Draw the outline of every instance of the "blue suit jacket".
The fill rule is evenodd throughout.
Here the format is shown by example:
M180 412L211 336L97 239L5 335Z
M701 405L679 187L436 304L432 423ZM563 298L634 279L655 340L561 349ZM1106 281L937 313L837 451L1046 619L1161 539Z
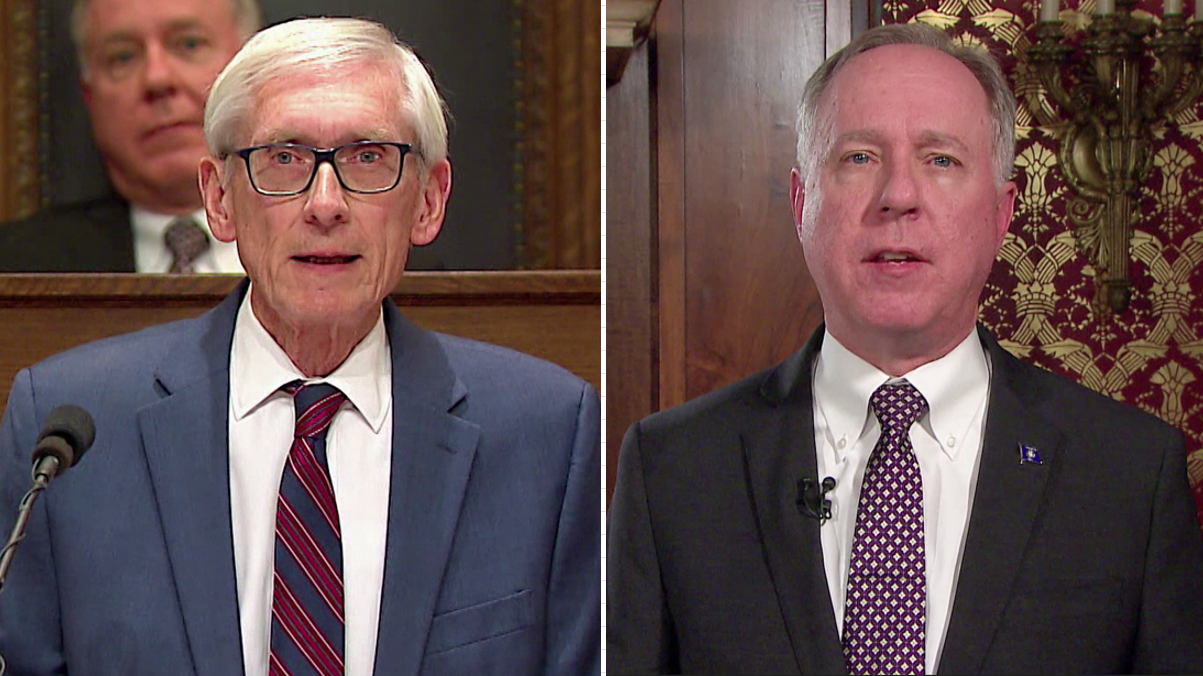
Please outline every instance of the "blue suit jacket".
M18 373L0 431L0 530L7 535L13 526L18 501L29 486L30 453L47 413L58 404L73 403L88 409L96 419L96 443L78 465L52 483L37 504L0 597L0 649L13 675L223 675L243 673L230 512L227 428L230 347L236 314L245 284L215 309L199 317L76 348ZM599 405L595 389L557 366L506 349L418 329L386 301L385 318L393 359L393 454L376 670L377 674L586 674L600 671Z

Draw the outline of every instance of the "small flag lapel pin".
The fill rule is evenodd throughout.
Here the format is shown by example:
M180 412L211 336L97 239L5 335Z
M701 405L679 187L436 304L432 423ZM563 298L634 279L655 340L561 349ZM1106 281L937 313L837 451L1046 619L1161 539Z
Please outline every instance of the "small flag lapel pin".
M1034 464L1038 465L1043 464L1039 451L1034 447L1022 444L1019 444L1020 464Z

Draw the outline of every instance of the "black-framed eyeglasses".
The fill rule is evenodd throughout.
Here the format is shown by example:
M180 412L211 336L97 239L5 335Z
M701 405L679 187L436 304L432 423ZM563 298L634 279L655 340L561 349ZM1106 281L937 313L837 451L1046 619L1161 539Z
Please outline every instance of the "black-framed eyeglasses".
M293 196L306 192L312 184L318 167L324 162L330 163L341 186L351 192L365 194L383 193L393 189L399 184L406 155L414 149L410 144L372 141L360 141L328 149L318 149L306 145L290 143L276 143L244 148L234 152L244 160L252 187L261 194L269 196Z

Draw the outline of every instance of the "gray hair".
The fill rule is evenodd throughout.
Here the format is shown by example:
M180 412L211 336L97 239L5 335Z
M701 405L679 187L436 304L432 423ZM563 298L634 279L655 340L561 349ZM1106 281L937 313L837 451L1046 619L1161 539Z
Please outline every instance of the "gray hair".
M986 94L994 147L993 168L998 185L1010 176L1014 164L1016 102L997 61L985 50L957 44L943 31L926 24L912 23L876 27L857 36L846 46L827 59L812 75L805 86L797 118L797 162L805 181L809 181L834 141L828 129L819 129L820 104L835 75L854 57L882 45L911 44L929 47L954 57L974 74Z
M81 74L86 77L88 73L88 69L85 49L87 37L87 17L90 0L73 0L70 19L70 35L76 51ZM232 18L243 42L256 33L262 25L262 18L258 0L228 0Z
M403 86L401 109L408 117L416 136L415 150L424 168L442 160L447 154L447 128L446 107L428 71L410 47L397 39L387 27L369 20L345 18L313 18L293 20L265 29L250 39L216 79L205 107L204 130L209 153L218 158L226 157L237 147L242 124L251 117L258 95L268 83L293 74L344 77L346 67L379 64L390 70Z

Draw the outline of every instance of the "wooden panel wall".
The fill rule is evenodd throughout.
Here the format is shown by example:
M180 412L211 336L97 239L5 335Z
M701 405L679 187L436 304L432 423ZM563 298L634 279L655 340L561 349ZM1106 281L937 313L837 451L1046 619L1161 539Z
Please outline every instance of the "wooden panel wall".
M692 398L782 360L797 349L821 319L821 309L795 233L788 194L790 170L795 163L795 120L798 101L807 77L824 60L824 4L791 0L733 3L720 0L691 0L685 4L683 27L686 38L682 63L686 118L683 129L661 129L661 134L681 134L685 151L683 166L662 166L661 171L683 171L682 181L686 186L683 218L673 220L684 224L685 336L685 399ZM681 313L681 308L661 305L661 313Z
M796 106L806 79L831 49L842 46L852 30L848 3L788 0L661 0L648 43L634 52L620 82L607 90L608 348L607 468L614 472L623 433L632 423L658 409L673 406L773 364L795 351L821 320L821 308L797 241L788 200L789 172L794 163Z
M625 431L631 424L655 409L659 386L653 375L657 364L658 345L653 300L655 246L652 173L652 122L650 105L648 44L644 44L633 52L625 68L622 80L607 91L607 167L614 167L607 175L607 263L610 274L607 280L607 424L606 436L608 453L614 458ZM612 490L617 467L615 462L607 462L607 487Z

